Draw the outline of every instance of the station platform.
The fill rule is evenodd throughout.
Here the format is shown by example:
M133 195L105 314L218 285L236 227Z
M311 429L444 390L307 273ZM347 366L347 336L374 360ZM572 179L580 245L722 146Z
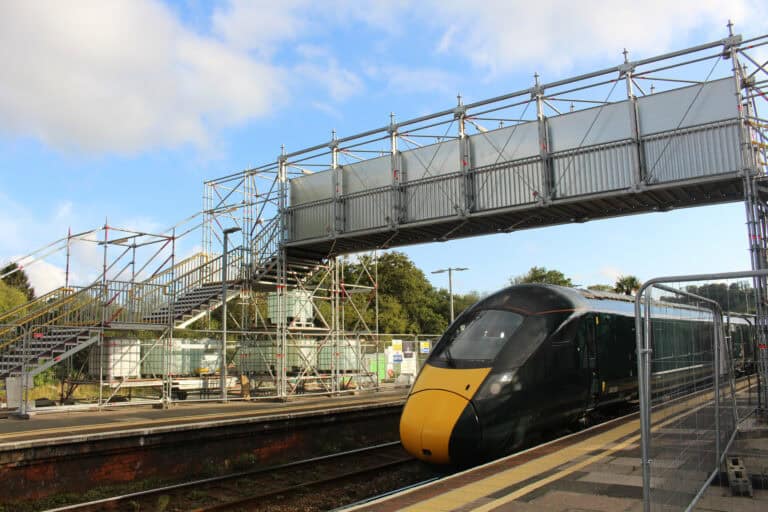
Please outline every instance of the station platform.
M639 412L567 436L427 484L350 509L358 511L530 512L643 511ZM694 510L716 512L755 512L768 510L768 490L754 490L753 497L732 497L730 487L709 486ZM693 400L676 403L653 414L652 432L686 434L692 445L697 443L690 411L697 409ZM759 472L768 466L768 427L750 432L748 439L737 438L729 454L745 449L762 461L762 466L752 467ZM674 477L703 483L708 475L680 458L656 454L651 467L671 469ZM656 482L651 494L662 497L665 506L653 510L684 510L691 496L678 494L668 488L661 490L665 483Z
M185 402L168 409L155 409L150 406L117 405L91 411L52 412L33 416L30 420L0 419L0 505L13 504L15 500L39 500L67 494L77 494L98 489L121 489L125 486L138 486L163 483L175 483L195 478L289 462L373 444L398 440L398 420L407 394L407 387L383 391L368 391L338 396L300 395L287 401L263 400L197 403Z
M11 417L0 419L0 452L9 449L102 439L137 434L151 434L232 425L278 418L293 418L324 412L403 404L407 394L407 388L332 397L307 395L300 395L287 401L261 400L219 402L177 402L169 409L158 409L150 406L124 405L107 406L100 409L63 412L44 412L34 416L29 420L16 420Z

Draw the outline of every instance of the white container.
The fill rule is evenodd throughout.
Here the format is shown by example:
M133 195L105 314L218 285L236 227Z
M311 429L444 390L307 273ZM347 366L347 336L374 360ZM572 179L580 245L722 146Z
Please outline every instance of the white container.
M338 347L334 347L331 341L327 341L318 351L318 369L323 372L330 372L334 369L338 371L347 372L357 372L366 370L361 366L365 363L360 361L360 353L359 342L356 340L339 340Z
M270 292L267 297L268 313L268 318L271 323L277 324L281 317L285 317L288 322L295 322L304 324L311 323L314 317L311 295L309 292L301 290L292 290L285 293L285 308L283 313L278 306L278 296L276 292Z
M178 339L174 338L170 353L164 355L162 343L152 348L153 342L145 342L142 351L146 356L142 365L142 376L157 376L165 374L167 368L171 375L180 376L196 376L202 374L218 372L220 365L220 340L204 339ZM170 357L170 361L165 361L166 356Z
M23 379L20 375L16 377L7 377L5 380L5 384L7 408L18 408L21 406L23 390L22 385ZM33 389L33 377L27 376L28 389ZM34 408L34 400L29 400L29 408Z
M94 345L89 355L89 372L91 376L103 375L104 380L135 378L140 377L141 339L118 339L108 338L103 341L103 346ZM99 363L101 354L101 370Z
M258 340L241 346L235 357L235 363L241 372L261 374L274 373L278 366L275 340ZM295 373L307 369L313 369L317 363L317 341L313 339L301 339L299 340L289 340L286 356L286 368L289 373Z

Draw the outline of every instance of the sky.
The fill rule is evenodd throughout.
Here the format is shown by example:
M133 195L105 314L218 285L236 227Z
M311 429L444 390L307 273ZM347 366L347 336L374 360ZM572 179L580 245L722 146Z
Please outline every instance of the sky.
M459 0L310 2L305 0L257 1L80 0L72 2L8 0L0 5L0 263L8 262L67 234L105 224L157 232L202 209L203 181L275 160L282 144L290 151L327 141L335 128L340 137L388 124L391 111L401 120L453 107L459 92L467 103L531 86L534 72L546 82L621 63L624 47L637 59L726 37L726 21L733 20L736 32L751 37L768 32L768 6L758 0L650 0L643 2L587 0L581 2L485 0L479 9ZM457 292L496 290L534 265L561 270L578 285L612 284L618 275L633 274L644 280L655 276L749 269L743 203L651 214L402 248L438 287L447 287L447 276L429 271L449 266L470 268L454 277ZM61 255L27 268L38 294L64 283ZM86 281L98 263L98 255L80 255L78 276ZM181 248L188 252L200 247L197 240Z

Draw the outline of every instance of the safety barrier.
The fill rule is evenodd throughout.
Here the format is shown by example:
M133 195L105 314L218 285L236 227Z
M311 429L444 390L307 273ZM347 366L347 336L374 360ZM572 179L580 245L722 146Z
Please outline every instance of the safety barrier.
M635 300L635 308L638 378L641 422L641 452L644 510L693 509L707 487L722 469L726 454L736 435L739 421L758 407L752 396L737 398L737 391L745 388L751 394L754 380L736 385L737 373L745 373L751 378L765 379L766 375L754 374L760 349L754 341L762 335L755 327L755 316L729 314L714 300L700 295L702 287L692 288L685 286L697 282L749 278L768 275L768 271L757 271L654 278L641 285Z

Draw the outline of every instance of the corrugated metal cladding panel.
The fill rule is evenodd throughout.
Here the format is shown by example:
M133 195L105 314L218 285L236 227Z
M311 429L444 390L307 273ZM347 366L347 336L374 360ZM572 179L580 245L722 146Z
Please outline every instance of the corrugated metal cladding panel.
M389 187L384 187L370 191L351 195L344 196L345 220L345 231L354 231L387 226L392 213L393 188Z
M644 138L644 145L647 173L647 180L651 183L667 182L737 172L743 168L739 142L739 122L725 122L703 127L679 131L674 134L662 134Z
M343 194L352 194L366 190L374 189L392 184L391 156L385 156L342 166Z
M290 191L290 205L293 206L331 198L333 197L333 178L331 170L328 170L309 175L294 178L289 181Z
M537 195L541 190L541 160L537 157L509 165L492 167L475 171L474 180L476 210L487 210L532 203L536 201Z
M332 231L333 223L333 205L334 201L332 199L298 206L290 207L291 223L290 236L292 241L326 236Z
M401 163L406 181L414 181L426 178L448 174L460 171L460 153L458 140L448 140L441 143L401 152Z
M723 79L655 94L638 98L638 104L640 131L641 135L645 135L715 122L738 117L738 105L735 93L736 89L733 77Z
M550 152L557 152L582 147L598 145L628 139L632 137L629 102L625 101L570 113L548 118L548 124L550 140Z
M471 147L472 168L482 167L503 162L508 162L527 158L539 155L539 145L538 122L533 121L474 135L468 137Z
M587 150L565 152L552 156L552 160L555 189L555 197L567 197L611 191L630 187L633 183L633 172L636 167L633 144L625 143L594 147Z
M406 217L409 222L427 219L455 216L464 205L462 187L463 175L457 174L450 176L442 176L437 178L427 179L414 183L407 183L405 187L406 203Z

